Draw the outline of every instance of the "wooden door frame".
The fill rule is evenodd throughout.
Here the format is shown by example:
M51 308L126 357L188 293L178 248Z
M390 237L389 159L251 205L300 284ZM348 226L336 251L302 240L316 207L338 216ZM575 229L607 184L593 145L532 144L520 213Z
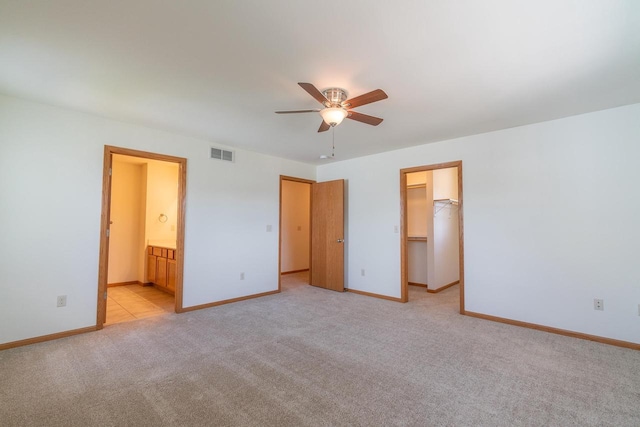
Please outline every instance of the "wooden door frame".
M282 193L283 181L288 181L309 184L310 186L317 181L283 175L280 175L279 184L279 229L278 252L278 292L281 292L281 277L282 273L281 269L282 247ZM310 203L309 210L310 208L309 225L309 282L311 277L311 261L312 257L311 238L311 232L312 224L311 211L313 202L311 188L310 191Z
M401 302L408 302L408 258L407 254L408 242L407 193L407 174L417 172L431 171L436 170L457 167L458 177L458 217L459 239L459 268L460 314L465 314L464 285L464 255L463 210L463 186L462 161L455 161L451 162L401 169L400 174L401 214Z
M187 159L173 156L105 145L104 149L103 172L102 201L99 256L98 289L96 329L102 329L106 318L106 294L107 288L109 240L106 233L109 227L111 200L111 174L113 155L116 154L175 163L179 164L178 183L178 198L177 209L176 262L175 313L183 313L183 279L184 257L185 215L187 163Z

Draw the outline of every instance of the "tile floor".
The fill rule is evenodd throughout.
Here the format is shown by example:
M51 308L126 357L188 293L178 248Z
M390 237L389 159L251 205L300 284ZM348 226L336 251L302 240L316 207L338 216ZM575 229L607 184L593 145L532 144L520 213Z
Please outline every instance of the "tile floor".
M140 285L134 284L130 285L113 287L107 289L107 308L106 325L124 322L144 318L152 317L174 312L174 296L149 286L144 287Z

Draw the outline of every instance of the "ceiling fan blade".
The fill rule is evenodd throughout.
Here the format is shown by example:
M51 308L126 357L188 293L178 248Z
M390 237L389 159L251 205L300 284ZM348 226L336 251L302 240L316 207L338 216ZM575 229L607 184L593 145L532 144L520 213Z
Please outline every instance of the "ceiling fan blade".
M347 118L371 125L376 126L380 124L384 119L380 118L360 113L353 111L348 111Z
M316 109L314 110L298 110L282 111L278 111L274 112L277 114L284 114L301 113L318 112L321 110Z
M318 132L322 132L326 131L330 129L330 125L328 124L323 120L318 130Z
M314 98L319 102L324 105L328 100L313 84L309 83L298 83L299 85Z
M382 100L388 98L387 94L381 89L377 89L370 92L348 100L343 103L344 106L348 108L355 108L364 105Z

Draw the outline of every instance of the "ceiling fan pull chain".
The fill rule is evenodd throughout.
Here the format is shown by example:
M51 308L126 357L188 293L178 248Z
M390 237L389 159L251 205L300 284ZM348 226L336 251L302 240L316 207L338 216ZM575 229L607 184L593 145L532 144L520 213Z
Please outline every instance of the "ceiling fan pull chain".
M335 127L336 126L332 127L332 157L335 157Z

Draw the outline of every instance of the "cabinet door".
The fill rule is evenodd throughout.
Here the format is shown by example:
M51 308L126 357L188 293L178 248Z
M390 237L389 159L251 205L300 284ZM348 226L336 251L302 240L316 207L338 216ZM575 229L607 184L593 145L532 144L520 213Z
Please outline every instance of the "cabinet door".
M157 257L154 255L147 255L147 282L154 283L156 283L156 275L157 261Z
M157 259L156 280L154 283L160 286L167 286L167 258L158 257Z
M175 291L176 276L177 270L177 265L176 260L171 260L170 258L167 262L167 288L172 291Z

